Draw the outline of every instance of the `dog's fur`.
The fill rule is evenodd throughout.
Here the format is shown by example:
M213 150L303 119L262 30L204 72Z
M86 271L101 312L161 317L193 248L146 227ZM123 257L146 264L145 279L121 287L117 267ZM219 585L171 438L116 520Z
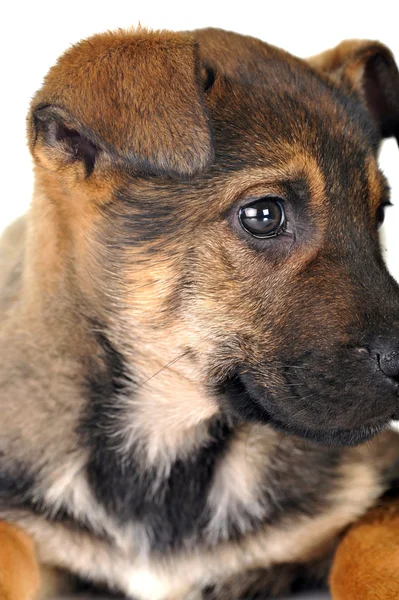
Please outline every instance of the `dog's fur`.
M382 263L376 221L388 197L387 185L376 163L381 138L399 134L399 76L390 51L379 43L352 41L306 62L252 38L216 30L182 33L137 31L100 34L71 48L51 70L34 99L28 119L29 142L35 165L36 185L30 214L7 229L2 241L0 364L0 518L19 526L34 538L39 564L60 568L142 600L264 597L293 589L302 581L325 581L335 544L345 527L370 508L389 485L390 467L399 456L398 435L382 430L398 412L398 383L379 369L381 346L395 353L399 346L399 289ZM255 239L239 225L238 208L268 194L282 197L290 227L273 239Z
M390 498L374 509L354 525L350 529L339 546L335 555L330 577L330 581L334 600L345 600L349 598L368 600L380 599L385 600L396 600L399 596L399 502Z

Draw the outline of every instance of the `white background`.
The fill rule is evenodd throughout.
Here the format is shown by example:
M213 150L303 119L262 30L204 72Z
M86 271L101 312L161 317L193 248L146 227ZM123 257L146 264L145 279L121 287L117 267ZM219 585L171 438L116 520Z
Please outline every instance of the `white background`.
M299 0L290 2L279 0L256 2L248 0L236 4L229 2L187 0L183 3L169 0L140 2L70 0L65 2L35 0L20 2L13 0L2 3L1 14L0 58L1 74L0 112L1 118L0 169L1 183L0 214L0 230L9 222L28 208L32 186L31 166L25 140L25 118L32 95L40 87L43 76L61 53L71 44L82 38L104 30L141 24L152 28L185 29L214 26L256 36L303 57L317 53L335 45L345 38L362 38L377 39L389 45L399 61L399 41L396 11L397 1L359 2L314 2ZM383 230L383 246L388 249L387 257L390 270L399 280L399 154L395 140L390 140L384 144L381 156L381 164L390 181L395 206L387 211L386 223Z
M187 29L209 26L220 27L259 37L304 58L334 45L346 38L361 38L378 39L390 46L399 61L399 37L397 33L397 1L315 2L305 0L289 1L277 0L258 2L249 0L235 4L227 1L189 0L185 2L153 0L139 2L114 0L105 2L88 0L62 2L41 0L14 1L2 3L1 14L2 32L0 38L1 91L0 98L1 129L0 158L1 193L0 202L0 230L9 222L28 208L32 186L31 166L25 140L25 118L32 95L40 86L44 75L57 58L68 46L82 38L104 30L141 24L152 28ZM390 181L395 208L388 209L386 223L382 232L383 247L388 249L387 258L390 271L399 279L399 154L395 140L390 140L384 144L381 156L381 164Z

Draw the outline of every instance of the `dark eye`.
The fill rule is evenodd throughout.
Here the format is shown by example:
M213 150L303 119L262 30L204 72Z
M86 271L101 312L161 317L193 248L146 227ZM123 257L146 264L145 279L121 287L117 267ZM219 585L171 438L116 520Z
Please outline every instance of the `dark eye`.
M252 235L256 237L263 238L275 237L285 229L286 221L285 213L280 199L273 197L265 197L247 205L239 210L239 219L242 227Z
M385 217L385 211L386 207L391 206L391 202L388 201L380 205L377 210L376 215L377 228L381 227L384 221Z

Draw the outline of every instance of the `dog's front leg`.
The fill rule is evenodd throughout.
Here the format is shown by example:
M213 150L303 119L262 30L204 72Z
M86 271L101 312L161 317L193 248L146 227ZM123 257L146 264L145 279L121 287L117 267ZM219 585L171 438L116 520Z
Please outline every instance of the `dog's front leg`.
M0 600L34 600L37 596L39 592L39 567L35 555L33 543L29 536L17 527L7 522L0 521Z
M330 584L333 600L397 600L399 596L399 500L394 500L386 503L372 510L362 519L349 530L337 550L330 577Z

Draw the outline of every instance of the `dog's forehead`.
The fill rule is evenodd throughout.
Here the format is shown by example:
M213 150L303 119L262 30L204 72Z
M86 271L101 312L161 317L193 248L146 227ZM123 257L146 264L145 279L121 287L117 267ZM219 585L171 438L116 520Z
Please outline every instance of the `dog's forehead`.
M336 190L340 185L344 190L353 187L372 188L372 195L379 196L381 181L376 159L377 133L373 123L358 98L333 84L309 66L306 61L297 58L280 49L255 39L224 31L210 29L194 32L199 42L202 59L219 73L220 79L214 90L215 98L212 107L215 129L217 159L232 168L242 169L243 165L259 167L283 167L288 164L309 165L305 170L309 177L322 175L328 185ZM304 170L299 166L298 171Z
M294 141L299 138L307 141L306 137L310 134L312 143L317 146L322 130L328 131L342 142L355 138L358 145L362 145L364 149L376 145L375 138L377 133L371 120L359 99L345 89L341 89L312 68L306 61L293 56L283 50L252 38L218 30L203 30L198 32L202 61L214 67L222 82L217 100L218 104L226 109L223 114L225 122L233 121L235 128L246 130L249 124L252 135L264 125L271 138L275 138L275 133Z

